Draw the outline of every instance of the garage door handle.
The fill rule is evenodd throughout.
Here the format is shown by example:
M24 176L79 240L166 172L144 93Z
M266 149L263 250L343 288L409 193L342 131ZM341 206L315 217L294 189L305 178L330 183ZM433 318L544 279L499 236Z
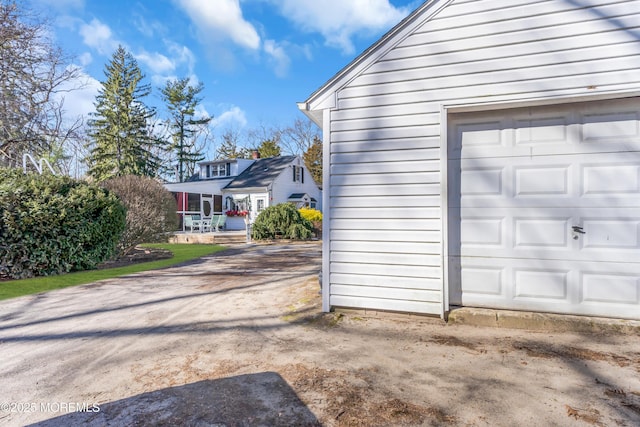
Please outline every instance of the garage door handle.
M573 232L576 233L582 234L586 234L582 227L578 226L572 226Z

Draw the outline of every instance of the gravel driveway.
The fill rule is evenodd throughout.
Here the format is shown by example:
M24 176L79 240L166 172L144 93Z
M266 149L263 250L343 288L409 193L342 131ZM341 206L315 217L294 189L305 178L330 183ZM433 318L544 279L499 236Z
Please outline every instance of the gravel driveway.
M239 246L186 265L0 302L0 425L68 426L72 425L113 426L392 425L453 425L476 426L553 425L640 425L640 340L639 336L546 333L443 324L440 320L413 316L364 317L356 314L321 314L317 278L322 247L317 243Z

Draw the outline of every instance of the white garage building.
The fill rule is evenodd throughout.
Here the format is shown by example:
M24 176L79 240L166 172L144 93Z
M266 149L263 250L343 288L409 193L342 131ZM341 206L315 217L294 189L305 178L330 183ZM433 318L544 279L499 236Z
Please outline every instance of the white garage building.
M334 307L344 307L411 312L445 316L455 305L640 319L640 1L598 0L429 0L298 106L324 130L324 211L323 308L327 311Z

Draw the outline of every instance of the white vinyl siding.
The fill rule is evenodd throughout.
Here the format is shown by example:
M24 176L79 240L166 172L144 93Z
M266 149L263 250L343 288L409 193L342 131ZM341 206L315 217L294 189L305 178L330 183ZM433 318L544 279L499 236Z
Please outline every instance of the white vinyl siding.
M330 305L439 314L444 310L442 250L441 174L442 106L525 102L628 92L640 90L640 44L637 37L640 9L639 1L565 1L481 0L451 2L435 16L409 33L401 31L370 55L379 55L368 64L366 58L355 68L359 74L344 77L345 85L336 89L334 109L330 113L330 131L329 164L329 210ZM327 97L323 95L317 102L326 104Z
M439 313L442 282L442 269L439 246L441 241L440 182L440 151L438 138L429 139L429 133L436 133L438 115L402 114L402 109L396 107L397 115L386 118L350 119L348 112L339 110L332 114L331 161L330 263L331 305L428 313ZM422 125L427 121L435 123L431 130Z

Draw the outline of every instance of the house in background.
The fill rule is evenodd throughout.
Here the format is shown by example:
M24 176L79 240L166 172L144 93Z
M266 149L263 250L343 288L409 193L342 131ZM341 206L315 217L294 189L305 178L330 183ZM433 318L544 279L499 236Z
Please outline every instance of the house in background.
M270 158L238 159L199 162L199 173L186 182L178 183L168 183L164 186L175 195L178 205L178 213L181 218L186 214L199 214L203 219L215 214L227 214L226 230L245 230L245 218L252 222L263 209L276 204L290 202L300 207L307 206L321 210L321 192L306 168L302 159L296 156L282 156Z
M640 72L640 1L596 0L429 0L298 106L322 128L324 153L323 308L344 307L421 313L444 316L456 305L640 319Z

